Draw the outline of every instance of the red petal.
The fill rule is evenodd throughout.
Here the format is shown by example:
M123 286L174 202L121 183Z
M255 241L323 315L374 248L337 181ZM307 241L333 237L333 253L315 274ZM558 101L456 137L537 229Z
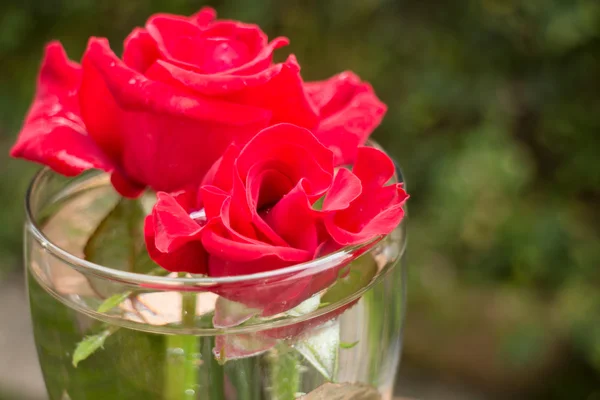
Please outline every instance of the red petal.
M110 156L115 162L120 164L122 161L124 141L124 137L127 133L124 129L123 123L124 113L115 101L111 92L107 86L101 72L87 55L89 51L83 56L83 73L79 99L82 115L88 129L90 135L104 152Z
M225 191L231 191L232 187L232 180L234 172L234 163L241 150L239 146L235 144L230 144L221 157L212 166L206 174L202 182L202 185L213 185Z
M327 193L324 200L322 209L325 211L334 210L340 210L348 208L352 201L353 201L362 193L362 187L360 179L354 174L346 168L340 168L336 174L332 185L330 189Z
M163 58L177 62L179 55L186 56L185 49L181 48L182 40L189 40L193 38L197 38L201 34L202 30L195 22L185 17L167 14L155 14L149 18L146 24L146 29L149 34L156 43L159 50ZM181 62L184 66L187 63ZM175 54L171 53L175 50Z
M115 171L111 175L111 182L113 186L122 196L130 198L137 198L145 190L146 186L132 181L123 176L120 172Z
M277 37L255 55L252 60L239 67L227 71L227 74L244 75L246 76L258 73L266 69L271 65L273 57L273 52L277 49L289 45L289 39L285 37Z
M345 107L352 99L361 83L360 79L357 75L350 71L346 71L332 77L325 81L309 82L305 83L305 89L308 95L311 100L319 110L320 115L322 119L326 118L336 113Z
M270 113L260 108L237 105L222 101L189 96L185 91L175 89L162 83L153 81L126 66L111 50L106 39L91 38L84 59L88 59L98 70L116 101L121 107L131 111L136 110L184 117L197 120L226 123L239 126L259 123L263 124L270 118Z
M186 210L179 204L175 198L168 194L160 191L157 195L157 202L152 211L153 220L155 235L155 245L158 250L164 253L172 252L188 242L195 240L199 240L199 235L202 231L202 226L190 217L189 212L192 210Z
M199 195L205 211L207 220L219 217L225 201L228 197L228 194L219 188L214 186L205 185L200 188Z
M374 186L380 187L388 183L395 173L395 166L390 157L381 150L371 147L360 147L357 152L356 160L353 167L353 174L360 179L363 185Z
M59 173L70 176L78 174L87 169L96 168L111 172L115 167L110 159L101 151L93 140L88 136L85 125L81 119L77 96L81 78L81 69L79 65L70 61L60 43L52 42L47 47L40 71L37 92L35 98L16 143L10 152L13 157L20 157L47 165Z
M404 215L403 205L408 197L401 184L384 186L394 174L394 165L391 159L383 152L375 148L361 147L357 153L356 162L352 171L356 178L360 179L362 190L361 194L349 203L347 207L333 207L328 210L324 207L326 228L334 241L342 246L362 243L378 236L390 233L401 221Z
M305 192L304 192L301 181L297 186L281 199L277 203L264 218L268 225L292 247L305 250L314 253L318 245L317 218L317 213L312 207Z
M83 61L89 63L98 74L94 81L104 84L121 112L119 117L121 137L124 141L122 158L127 175L135 181L150 185L156 190L172 191L199 184L207 170L232 141L243 143L268 123L271 113L261 109L228 103L223 101L192 96L188 92L149 79L122 63L109 48L106 40L91 39ZM91 104L93 99L90 94L82 103ZM113 143L118 141L107 135L106 142Z
M236 162L236 169L242 180L247 179L250 169L257 164L265 165L269 162L271 168L275 165L290 178L294 184L304 178L310 187L305 187L310 198L321 195L331 186L333 167L332 153L319 142L308 130L289 124L279 124L263 130L246 145L240 154Z
M272 115L271 124L282 122L287 122L311 129L316 126L318 119L317 112L308 99L303 89L303 85L300 75L300 69L294 57L290 56L286 62L274 65L253 75L209 74L201 74L180 67L168 62L158 61L148 72L149 77L183 89L192 90L202 95L215 96L237 104L242 104L271 111Z
M128 66L141 73L145 73L156 60L160 57L160 53L154 40L146 30L142 28L135 28L132 32L126 39L124 43L123 62Z
M211 263L213 258L218 258L223 261L219 269L213 269L211 266L210 276L230 276L271 270L310 260L313 257L311 253L299 249L295 249L287 247L275 246L257 242L252 243L233 240L229 237L222 224L216 221L208 225L203 232L202 237L202 241L206 249L211 255ZM250 264L250 262L256 262L252 264L253 268L244 268L244 263Z
M207 255L200 241L191 241L181 246L176 250L166 253L161 252L156 248L155 241L155 227L153 215L151 214L146 217L144 230L145 236L146 246L150 256L155 262L167 270L173 272L186 272L198 274L206 274L207 270Z
M197 13L190 16L189 20L201 27L207 26L216 19L217 14L215 10L211 7L202 7Z
M373 188L354 201L347 209L332 213L326 218L325 223L328 231L335 242L343 246L363 243L380 235L388 234L400 223L404 216L403 206L408 197L402 188L401 183L377 189Z
M371 86L366 83L361 83L359 78L352 73L346 72L333 77L326 81L305 84L306 90L314 104L319 108L321 116L321 122L315 130L315 134L323 144L329 147L336 155L336 165L351 163L354 159L357 147L363 145L373 131L381 122L387 108L376 96Z

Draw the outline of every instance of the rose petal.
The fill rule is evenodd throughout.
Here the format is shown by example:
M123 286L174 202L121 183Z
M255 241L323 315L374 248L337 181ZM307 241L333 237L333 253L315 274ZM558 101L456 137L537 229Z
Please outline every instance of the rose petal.
M188 242L195 240L199 240L199 236L202 231L202 226L190 217L189 211L183 208L176 198L164 192L159 192L157 195L157 201L152 211L155 239L155 245L158 251L165 253L173 252Z
M237 21L231 21L224 20L214 22L204 29L196 42L193 46L197 49L196 61L191 63L199 67L204 73L220 73L218 72L230 73L230 71L244 66L251 61L267 46L267 36L257 25L251 24L247 24Z
M308 95L311 100L319 110L321 118L326 118L338 112L346 106L352 99L361 83L360 79L357 75L350 71L345 71L324 81L310 82L305 82L305 89Z
M360 204L371 208L365 209L368 214L376 214L370 218L365 217L361 224L347 227L342 222L346 216L338 215L332 220L326 220L326 226L332 237L338 243L344 246L357 244L365 242L377 236L387 234L397 227L404 217L403 205L408 197L400 185L394 185L389 187L385 188L387 192L393 192L394 196L389 202L383 202L375 204L370 204L365 201L356 204L355 208L361 207L357 204ZM354 206L347 210L355 211ZM381 196L385 198L386 194Z
M357 151L357 155L352 172L355 176L359 178L363 185L380 187L388 183L395 173L395 166L390 157L381 150L371 147L360 147Z
M123 64L109 48L106 40L92 38L84 57L84 63L91 65L90 71L98 72L90 80L99 87L105 85L118 109L113 112L118 116L120 129L123 149L122 160L129 178L149 185L156 190L173 191L189 185L199 184L205 172L232 141L244 142L268 123L271 113L266 110L228 103L218 100L192 96L187 92L149 79ZM81 100L93 111L93 91L89 91L88 96ZM105 142L109 144L118 141L103 128L102 135L107 134ZM102 99L111 98L101 91ZM103 109L112 113L113 109L107 107ZM101 122L105 115L96 119Z
M111 183L117 192L126 197L131 198L137 198L144 191L146 187L144 184L138 183L127 178L124 175L117 171L116 171L111 174Z
M191 241L177 248L177 250L166 253L161 252L156 248L155 239L154 218L151 214L146 217L144 230L146 246L150 256L157 264L169 271L174 272L187 272L197 274L207 274L207 255L200 241Z
M404 216L403 206L408 197L401 184L396 184L377 189L373 188L364 193L358 198L346 209L330 213L325 220L327 230L335 242L343 246L362 243L380 235L388 234L400 223Z
M242 149L236 144L234 143L229 145L221 157L213 165L205 175L201 185L213 185L225 191L230 191L233 184L234 168L235 160Z
M76 175L87 169L96 168L110 172L115 168L113 163L88 134L84 123L81 118L77 95L81 79L81 66L69 60L61 44L53 41L47 47L40 71L36 96L15 145L11 150L11 155L47 165L59 173L69 176Z
M218 96L223 99L238 104L242 104L267 110L271 110L272 114L271 124L282 122L288 122L311 129L316 126L318 119L317 112L306 96L300 74L300 69L295 58L291 55L286 62L274 65L252 75L212 74L202 74L182 68L169 62L157 61L147 73L150 78L185 89L194 91L201 95Z
M123 152L124 138L127 133L123 125L123 121L125 114L116 102L111 91L104 80L101 72L87 55L84 55L82 64L83 68L82 80L79 98L82 116L84 120L90 135L98 145L107 154L117 163L121 163Z
M209 185L205 185L200 188L198 195L204 207L205 212L208 220L221 216L221 212L224 203L227 199L229 195L225 192L219 188L214 186Z
M244 181L253 165L268 162L281 168L285 168L284 173L293 181L299 182L304 177L311 187L305 187L308 197L319 197L331 185L333 166L333 154L318 141L308 130L289 124L279 124L263 130L246 145L240 154L236 162L236 168L240 177Z
M357 147L363 145L371 133L381 122L387 108L376 96L371 86L367 83L361 83L359 78L351 72L345 72L322 82L305 83L306 91L321 113L321 122L314 132L318 139L325 145L332 149L336 155L336 165L349 164L355 159Z
M252 60L239 67L228 70L226 74L237 75L242 75L246 76L258 73L267 68L271 65L274 51L282 47L289 45L289 39L285 37L277 37L256 54Z
M91 38L83 60L88 59L101 75L114 98L121 107L131 111L137 110L159 114L171 115L193 119L227 123L231 125L244 125L256 123L264 124L270 117L270 112L258 108L239 105L217 100L189 96L185 91L175 89L162 83L150 80L143 75L128 67L112 52L106 39Z
M185 49L185 44L190 45L190 41L200 37L203 29L193 21L185 17L163 13L151 16L146 23L145 27L149 34L156 43L159 51L163 58L184 66L194 66L186 61L187 57L191 56L194 52Z
M301 181L297 186L281 199L277 203L264 218L267 224L292 247L305 250L314 253L318 245L317 217L317 212L313 209L305 192L304 192Z
M214 21L217 15L216 11L211 7L203 7L197 13L190 16L189 20L199 26L202 27L208 26L212 22Z
M339 210L348 208L352 201L356 199L362 192L362 187L361 180L354 174L346 168L340 168L337 172L331 187L326 194L323 204L322 210L326 211L333 210Z
M232 276L276 269L293 264L307 261L312 258L312 254L306 251L287 247L275 246L262 243L252 243L233 240L228 236L226 230L217 220L208 224L202 235L202 242L211 256L210 276ZM218 269L212 269L218 265ZM216 261L217 257L221 261Z
M161 56L156 43L150 34L144 28L135 28L130 35L129 34L124 43L123 62L128 66L141 73L145 73L156 60Z

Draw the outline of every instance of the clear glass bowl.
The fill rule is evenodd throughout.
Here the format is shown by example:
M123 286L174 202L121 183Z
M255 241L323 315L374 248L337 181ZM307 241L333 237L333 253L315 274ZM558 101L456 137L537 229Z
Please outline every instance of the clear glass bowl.
M27 194L27 219L25 229L25 247L28 288L36 345L50 400L163 399L257 400L268 399L328 399L347 391L367 399L390 399L400 354L406 288L405 269L400 261L405 247L404 224L385 237L375 238L369 243L345 249L310 262L271 272L223 278L143 275L114 269L109 265L98 265L82 259L84 245L98 224L119 200L106 175L95 171L68 179L45 168L35 177ZM237 301L253 298L255 303L243 305ZM75 367L72 361L77 348L77 358L83 358ZM290 301L299 304L289 309Z

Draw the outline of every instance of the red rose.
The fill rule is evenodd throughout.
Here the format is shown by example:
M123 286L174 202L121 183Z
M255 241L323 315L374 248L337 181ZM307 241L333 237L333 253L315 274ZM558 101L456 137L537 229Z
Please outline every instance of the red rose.
M281 124L263 130L242 149L232 146L206 175L195 202L190 203L190 192L173 196L161 192L151 215L146 219L146 239L150 254L156 262L169 270L208 274L215 277L243 275L274 270L308 261L350 244L363 243L388 233L398 225L403 215L402 205L407 197L400 185L385 185L393 173L393 162L381 151L369 148L359 148L354 173L344 167L334 171L333 153L322 145L308 130L290 124ZM343 255L317 270L306 270L278 277L215 287L214 291L227 298L261 310L263 315L272 315L294 307L334 282L340 269L352 259L352 255ZM313 205L322 197L323 209L318 211Z
M91 38L81 66L68 60L60 44L52 43L48 46L40 74L37 94L12 155L43 163L65 175L74 175L90 168L98 168L112 173L114 186L124 195L135 196L147 185L156 190L172 191L199 184L205 172L232 142L243 144L265 127L283 121L312 128L318 124L318 115L304 92L298 65L293 55L284 63L272 64L272 52L287 43L287 38L278 38L268 44L266 36L257 26L233 21L214 21L215 12L208 8L189 18L161 14L150 17L145 28L135 29L126 41L122 60L112 52L106 39Z
M364 145L369 136L380 123L387 109L386 105L377 98L370 84L361 81L359 77L351 72L347 71L322 82L311 82L305 84L305 90L313 103L319 111L320 121L313 131L320 141L334 152L336 165L350 164L354 161L358 147Z

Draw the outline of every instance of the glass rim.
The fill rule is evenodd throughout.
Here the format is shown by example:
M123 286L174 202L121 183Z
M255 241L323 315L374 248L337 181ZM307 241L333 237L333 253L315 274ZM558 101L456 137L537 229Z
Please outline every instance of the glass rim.
M26 227L45 250L80 272L87 274L92 274L100 278L109 279L124 284L152 288L170 290L185 287L191 287L212 286L221 284L242 283L280 277L305 271L310 271L316 273L339 265L343 262L353 259L355 253L362 254L364 249L369 249L394 233L379 235L364 243L344 247L334 252L309 261L274 270L241 275L218 277L201 276L187 277L155 276L151 275L119 270L83 259L62 248L47 237L34 215L31 202L34 193L40 189L42 178L52 174L61 175L48 167L44 167L35 174L28 186L25 197L25 221ZM402 234L398 257L402 256L406 247L406 235ZM399 179L401 175L398 170L394 177L396 181L403 182ZM395 230L405 225L404 219ZM92 170L102 175L107 173L98 170ZM77 177L66 177L72 179Z

